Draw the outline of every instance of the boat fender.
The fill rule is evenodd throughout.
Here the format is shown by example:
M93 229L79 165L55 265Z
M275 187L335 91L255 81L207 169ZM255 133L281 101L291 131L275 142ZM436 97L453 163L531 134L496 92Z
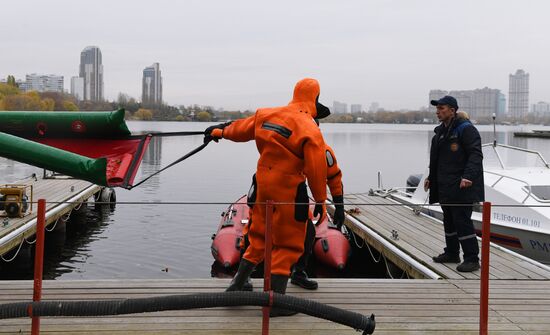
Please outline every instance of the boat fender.
M324 252L327 253L329 250L329 244L327 239L321 239L321 245Z
M110 188L106 187L102 189L99 196L99 201L102 202L108 202L112 203L116 202L116 194L113 188Z

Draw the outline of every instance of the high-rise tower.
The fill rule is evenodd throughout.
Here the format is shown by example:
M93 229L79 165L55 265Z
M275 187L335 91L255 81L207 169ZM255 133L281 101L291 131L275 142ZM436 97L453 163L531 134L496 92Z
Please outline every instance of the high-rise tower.
M529 110L529 74L522 70L518 69L515 74L509 74L509 98L508 113L511 117L518 118L523 118L528 114Z
M155 63L151 66L147 67L143 70L142 91L142 103L145 105L160 105L162 102L162 81L161 72L159 67L159 63Z
M93 101L102 101L104 97L103 72L102 57L100 49L94 46L88 46L81 52L81 56L79 76L84 79L84 92L83 99Z

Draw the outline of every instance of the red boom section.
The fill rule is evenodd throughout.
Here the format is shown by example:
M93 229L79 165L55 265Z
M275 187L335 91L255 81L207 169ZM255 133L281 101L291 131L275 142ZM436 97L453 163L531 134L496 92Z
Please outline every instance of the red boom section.
M91 158L106 158L107 162L106 179L109 186L120 186L125 187L132 184L138 169L144 153L147 148L151 138L150 136L144 136L140 138L122 139L66 139L36 138L32 139L33 141L84 156Z

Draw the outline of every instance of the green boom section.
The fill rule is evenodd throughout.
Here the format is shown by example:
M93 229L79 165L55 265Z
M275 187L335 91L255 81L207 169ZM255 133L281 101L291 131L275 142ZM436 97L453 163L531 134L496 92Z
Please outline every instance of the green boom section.
M95 112L91 111L81 112L68 111L58 112L34 111L0 111L0 132L6 133L27 138L35 137L56 138L79 137L94 137L98 138L105 137L111 138L116 137L121 137L131 135L124 120L125 112L123 108L118 110L110 112Z
M107 160L104 158L93 159L66 151L45 145L8 134L0 133L0 156L17 161L42 168L71 176L79 179L86 180L98 185L107 186L106 174Z

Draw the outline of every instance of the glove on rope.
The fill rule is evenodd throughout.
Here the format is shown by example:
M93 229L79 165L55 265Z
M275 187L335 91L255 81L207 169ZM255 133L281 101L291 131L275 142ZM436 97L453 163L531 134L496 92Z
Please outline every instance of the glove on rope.
M223 129L232 123L230 122L223 123L216 125L211 126L207 128L204 132L204 138L203 142L205 143L209 142L213 140L217 143L219 139L223 137ZM222 131L215 131L216 129L220 129Z

